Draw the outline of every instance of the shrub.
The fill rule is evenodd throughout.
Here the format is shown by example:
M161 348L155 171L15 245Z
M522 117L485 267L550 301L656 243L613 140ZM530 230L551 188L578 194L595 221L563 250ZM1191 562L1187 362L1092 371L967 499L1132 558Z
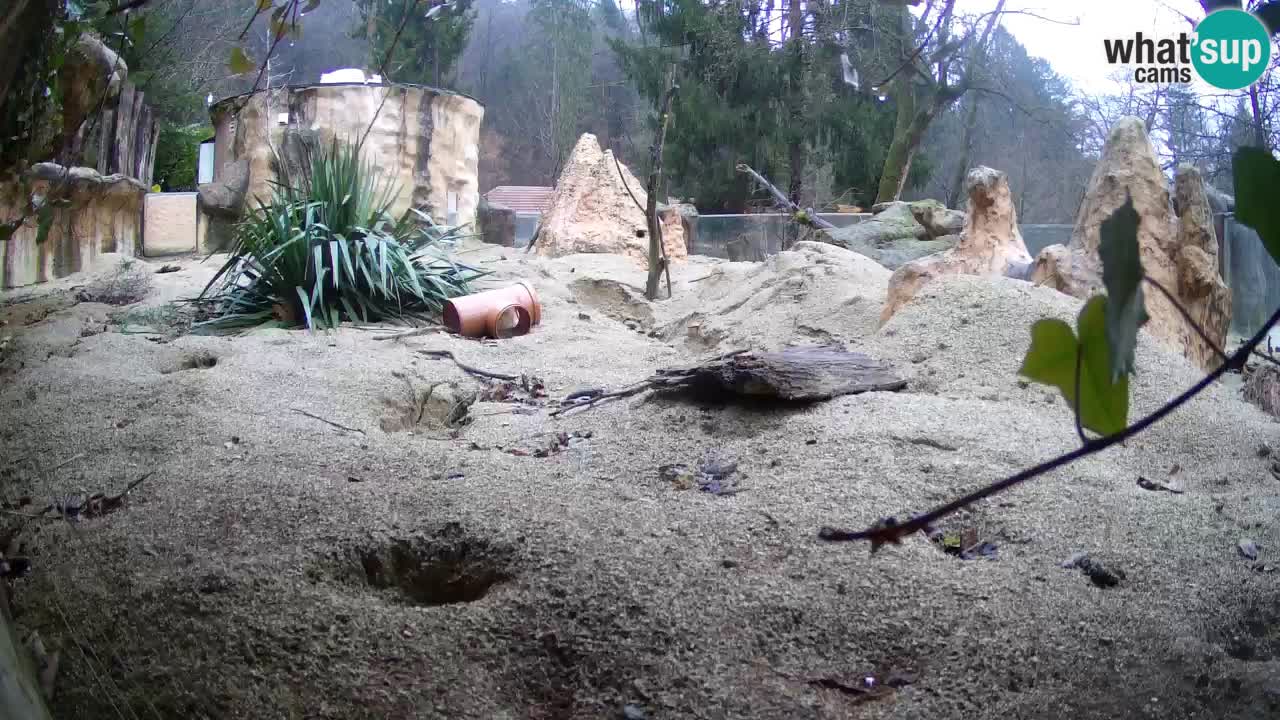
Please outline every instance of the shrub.
M189 127L165 127L160 131L156 144L154 177L156 183L166 191L193 191L197 189L197 179L199 145L213 133L212 128L196 126Z
M367 322L395 319L429 320L440 313L446 300L470 292L469 282L486 273L450 261L444 251L462 237L459 229L437 225L426 215L414 209L395 220L389 211L397 192L352 145L336 142L300 157L293 171L277 158L280 177L269 202L259 202L259 207L238 225L231 256L201 293L199 300L208 304L213 319L198 325L196 330L229 330L271 323L285 327L332 328L344 320Z
M97 277L78 292L77 299L82 302L92 302L113 305L129 305L143 300L152 289L152 278L146 265L131 259L122 259L111 273Z

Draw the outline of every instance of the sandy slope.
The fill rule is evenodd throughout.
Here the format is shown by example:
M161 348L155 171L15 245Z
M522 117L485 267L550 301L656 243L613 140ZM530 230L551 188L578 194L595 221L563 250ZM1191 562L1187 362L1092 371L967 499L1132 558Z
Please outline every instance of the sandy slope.
M1271 564L1280 565L1280 487L1257 448L1278 441L1274 423L1221 386L1137 440L991 501L959 519L999 545L999 560L959 561L919 537L871 557L864 546L823 545L814 537L821 524L863 526L880 516L918 510L1076 445L1070 413L1051 393L1015 377L1032 321L1046 315L1072 317L1080 305L1066 296L1011 280L941 279L879 331L876 327L888 272L860 256L821 245L752 265L695 259L676 267L674 299L650 305L637 300L643 273L623 258L579 255L548 261L487 247L467 254L507 278L531 279L544 297L544 325L530 336L488 345L441 336L375 343L375 331L348 329L327 336L274 330L236 339L184 337L167 344L113 331L80 337L86 319L112 309L82 303L15 330L0 387L4 458L33 454L46 469L81 452L85 458L45 473L24 460L4 467L5 497L115 488L154 470L124 511L78 524L42 523L28 539L38 570L15 588L22 621L63 649L65 661L54 709L74 718L608 718L630 703L650 718L1254 718L1280 713L1280 573L1257 572L1235 552L1237 539L1254 538ZM409 389L444 380L477 386L450 363L414 355L417 349L448 349L481 369L536 373L556 395L584 386L625 384L653 371L737 347L778 347L785 343L843 342L894 363L912 383L907 391L844 398L802 409L707 407L676 399L630 399L557 421L482 402L457 439L438 427L383 433L379 422L403 412ZM1189 364L1143 341L1134 391L1137 413L1153 409L1197 377ZM710 453L740 462L742 493L728 498L675 488L658 477L659 464L699 462ZM592 431L591 440L545 459L505 453L539 431ZM1122 586L1103 590L1059 562L1084 550L1127 573ZM197 289L214 268L187 263L184 272L158 276L152 303ZM910 676L906 686L870 700L840 691L866 674ZM1165 477L1176 464L1186 494L1153 493L1136 487L1136 476ZM202 354L218 358L212 368L181 369ZM344 432L293 409L364 431Z

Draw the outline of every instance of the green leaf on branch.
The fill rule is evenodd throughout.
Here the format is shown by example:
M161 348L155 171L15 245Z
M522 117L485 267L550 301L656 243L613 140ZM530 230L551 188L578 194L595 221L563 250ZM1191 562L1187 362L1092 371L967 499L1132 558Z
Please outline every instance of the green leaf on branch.
M243 49L239 47L234 47L231 52L229 62L229 68L231 73L236 75L251 72L256 68L256 64L246 55Z
M127 34L130 41L135 47L140 45L145 35L146 19L146 15L137 15L129 21Z
M1079 387L1078 405L1081 426L1105 436L1126 428L1129 401L1128 376L1123 375L1113 383L1111 371L1111 351L1107 336L1107 297L1095 296L1085 306L1078 317L1079 339L1066 322L1054 319L1040 320L1032 326L1032 341L1019 374L1033 381L1058 388L1070 407L1077 407L1077 376Z
M1233 179L1236 196L1235 216L1237 220L1255 230L1273 259L1280 264L1280 206L1275 201L1275 190L1280 187L1280 163L1268 152L1247 146L1238 150L1233 157Z
M47 238L53 222L54 217L52 205L46 204L41 206L37 213L37 228L36 241L37 245L43 244Z
M1142 283L1144 272L1141 263L1137 234L1140 218L1133 206L1131 197L1127 197L1126 202L1101 224L1099 253L1103 266L1103 279L1108 299L1106 310L1106 336L1110 349L1110 379L1114 381L1125 375L1131 374L1134 368L1138 330L1150 319L1145 309Z

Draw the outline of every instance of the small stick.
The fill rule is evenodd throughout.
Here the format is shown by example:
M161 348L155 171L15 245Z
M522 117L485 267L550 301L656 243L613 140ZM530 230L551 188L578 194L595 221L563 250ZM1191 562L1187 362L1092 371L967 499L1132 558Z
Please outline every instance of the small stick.
M85 457L87 453L80 453L48 469L48 473L57 470Z
M389 335L372 337L372 340L379 341L398 340L413 337L442 332L447 332L446 328L433 326L431 327L420 328L413 330Z
M480 377L505 381L515 381L520 379L520 376L493 372L483 370L464 364L455 357L451 351L445 350L421 350L417 352L424 356L449 359L456 365L465 372Z
M604 392L592 395L583 395L586 399L563 406L550 412L549 416L555 417L567 414L575 410L589 408L607 400L631 396L652 388L654 383L650 380L646 380L631 386L612 392Z
M346 426L332 421L304 410L296 408L291 408L292 411L322 422L339 429L350 432L356 432L361 434L365 434L363 430Z

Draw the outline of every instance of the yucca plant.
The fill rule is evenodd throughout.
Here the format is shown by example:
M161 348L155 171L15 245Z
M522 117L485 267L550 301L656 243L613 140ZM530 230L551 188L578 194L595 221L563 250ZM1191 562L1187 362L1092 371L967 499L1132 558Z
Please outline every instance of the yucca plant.
M398 189L351 145L337 141L301 156L301 170L291 177L286 163L277 160L278 174L270 201L262 203L237 226L232 254L197 299L208 306L214 318L196 326L192 331L223 332L265 325L327 329L345 321L373 322L390 319L428 321L439 315L446 299L470 293L470 282L488 273L450 261L447 253L464 235L459 227L440 226L425 214L413 209L396 220L390 210Z

